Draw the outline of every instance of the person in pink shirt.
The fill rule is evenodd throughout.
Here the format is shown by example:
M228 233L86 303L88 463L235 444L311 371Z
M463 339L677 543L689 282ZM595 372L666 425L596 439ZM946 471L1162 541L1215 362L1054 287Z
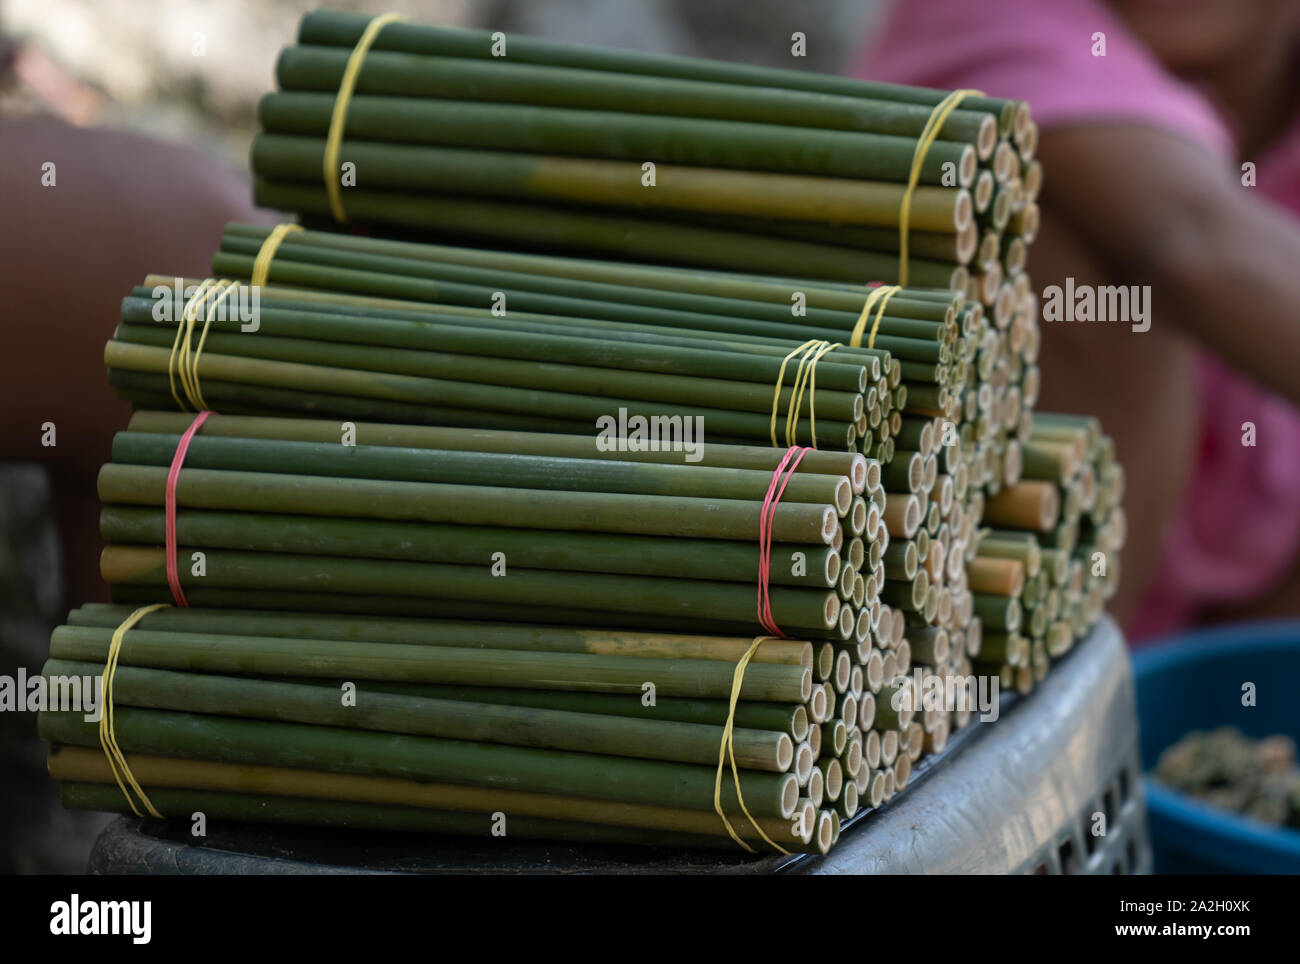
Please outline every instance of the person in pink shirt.
M1066 283L1151 285L1151 328L1064 322L1044 324L1042 408L1099 415L1127 468L1129 536L1116 611L1136 643L1198 622L1300 615L1300 374L1300 0L896 0L855 67L860 77L941 88L968 88L1029 101L1041 134L1037 153L1045 169L1041 229L1028 266L1037 290Z

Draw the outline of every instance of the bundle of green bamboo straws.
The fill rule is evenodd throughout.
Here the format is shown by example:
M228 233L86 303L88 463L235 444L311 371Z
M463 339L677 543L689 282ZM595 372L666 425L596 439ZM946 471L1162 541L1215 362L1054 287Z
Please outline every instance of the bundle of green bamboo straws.
M319 11L303 17L298 45L284 49L276 69L280 90L263 99L252 161L259 204L309 215L419 229L465 239L856 283L868 280L968 289L992 305L1007 273L1020 269L1036 228L1041 169L1033 160L1037 132L1025 103L973 95L945 104L947 92L720 62L587 47L536 38L390 21L368 35L372 17ZM343 117L335 108L342 83L351 85ZM347 65L361 43L361 57L350 75Z

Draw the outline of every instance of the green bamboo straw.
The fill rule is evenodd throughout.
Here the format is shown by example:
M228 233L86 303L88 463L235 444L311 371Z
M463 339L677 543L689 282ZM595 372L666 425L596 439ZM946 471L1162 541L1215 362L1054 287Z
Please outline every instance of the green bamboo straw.
M524 414L539 410L555 416L596 423L597 419L616 416L620 409L648 418L705 418L705 424L725 437L771 438L771 415L699 406L499 385L494 383L457 381L219 354L205 350L196 366L200 382L206 390L210 381L279 386L307 392L347 395L401 403L479 407ZM112 369L165 375L171 363L171 350L114 340L105 344L105 363ZM818 437L825 444L847 444L850 422L827 419L817 426ZM812 427L807 419L800 419L797 441L810 444ZM214 389L212 398L220 397Z
M350 158L356 141L429 144L637 161L653 158L657 162L743 170L797 173L833 177L908 182L916 147L915 137L813 128L791 129L780 125L654 114L642 114L480 101L455 101L405 96L356 95L349 101L344 149ZM336 93L288 92L265 94L258 106L258 122L267 133L324 138L329 130ZM920 183L935 185L955 180L964 188L972 182L977 159L972 145L936 139L931 145L920 168ZM256 148L253 154L253 170L263 174Z
M707 225L717 216L782 219L804 223L896 228L906 175L891 167L885 179L853 180L844 176L821 176L821 170L807 173L737 170L722 166L698 166L705 162L657 163L653 191L644 186L642 161L575 157L500 149L484 150L348 139L345 147L349 161L365 172L366 187L413 193L434 192L624 209L647 209L668 215L699 214ZM319 184L325 147L323 136L293 136L264 132L255 137L252 149L253 171L269 182ZM973 231L967 196L948 187L934 187L918 196L915 212L918 229L942 235ZM946 145L950 158L941 163L972 169L970 148ZM953 243L950 237L947 245L930 243L927 248L945 252ZM942 174L936 172L926 183L937 185ZM515 146L508 136L501 143Z
M853 79L811 72L589 46L529 36L511 35L509 39L509 62L533 64L758 87L775 87L934 106L946 96L945 91ZM425 55L487 59L492 57L493 37L491 31L447 28L396 22L386 26L376 37L371 49ZM299 44L354 48L371 19L368 15L318 10L302 17L298 37ZM987 111L998 116L1000 133L1007 135L1015 122L1022 131L1029 118L1022 102L974 96L963 101L964 109Z
M240 719L126 707L115 711L115 734L122 751L251 764L281 766L535 791L700 810L712 810L716 766L674 763L544 749L516 747L292 723ZM741 770L740 783L747 807L758 816L789 817L798 798L794 774L772 774ZM41 712L37 728L47 742L99 747L98 724L85 721L80 712ZM738 810L733 782L723 779L722 803L729 810Z
M715 763L723 734L723 727L483 703L441 700L370 691L362 684L356 690L357 705L343 705L338 693L318 687L209 674L148 669L121 663L114 674L113 691L114 707L129 706L331 726L510 745L590 752L616 756L702 764ZM782 774L789 768L794 745L787 734L735 728L733 736L736 764L742 768ZM51 659L41 671L44 676L96 674L103 664Z
M732 341L679 338L666 342L673 329L659 329L664 335L622 329L622 325L590 325L588 319L561 324L541 324L516 318L498 319L483 311L474 317L429 312L416 324L403 320L361 315L349 316L268 304L264 297L259 312L258 339L273 337L398 348L541 361L560 361L576 365L765 383L770 389L775 383L782 359L789 353L789 338L781 338L781 347ZM838 349L818 363L818 387L858 393L866 388L868 371L852 349ZM129 298L123 304L123 328L173 329L173 323L152 320L153 299ZM227 345L239 320L214 320L205 348L223 334ZM928 323L899 320L911 326Z
M806 295L810 323L832 323L817 312L847 313L856 318L864 299L866 289L812 282L807 278L764 277L752 274L654 265L435 244L308 230L293 233L294 243L490 268L522 273L605 283L608 298L627 291L639 302L648 298L647 288L663 298L686 294L707 298L708 311L769 318L762 310L777 305L781 321L789 314L792 292L799 291ZM936 320L945 317L945 305L929 289L905 288L889 302L893 309L906 316ZM264 241L271 228L231 221L223 231L222 245L239 236ZM961 296L952 291L945 296L949 306ZM646 301L657 306L677 307L681 304Z
M554 457L647 462L676 462L681 454L663 451L610 451L602 448L592 435L574 436L356 422L357 444L491 452L511 452L523 455L549 455ZM340 440L339 423L327 420L229 416L219 414L208 417L202 429L203 435L305 441L332 442ZM703 448L700 466L773 471L779 463L784 451L768 447L719 445L711 443ZM859 495L869 476L866 460L858 453L817 450L805 453L796 474L813 473L849 477L855 493ZM127 430L135 432L183 433L192 422L192 416L183 413L140 411L133 414Z
M443 811L422 808L348 802L170 788L154 788L149 795L165 814L201 812L215 819L387 831L402 831L474 837L489 837L494 823L490 814ZM508 822L507 833L520 839L558 840L585 843L661 845L739 850L730 838L604 826L588 822L566 821L521 816ZM61 801L67 809L104 811L132 816L131 806L116 785L80 782L61 784Z
M772 414L775 379L747 381L636 371L570 364L410 350L395 352L385 348L285 338L259 333L255 339L235 334L208 333L204 351L229 358L240 357L327 367L352 373L365 372L450 380L454 383L500 385L601 397L612 396L668 404L687 399L697 408ZM862 398L856 393L818 388L804 392L802 417L813 407L828 422L851 422L862 413ZM170 349L175 336L154 326L120 325L113 336L120 343ZM775 404L783 419L794 393L791 373Z
M279 797L294 800L322 800L417 807L426 812L442 810L475 815L484 821L497 812L527 818L582 820L604 827L639 828L650 831L652 836L664 833L718 834L723 830L716 815L694 810L615 803L554 795L427 783L315 771L221 763L166 757L135 755L129 761L135 776L152 792L155 787L226 792L257 786L273 807ZM49 769L53 778L70 783L115 783L105 755L90 748L56 745L50 748ZM788 844L797 842L787 821L759 817L762 828L768 837ZM760 839L757 831L743 818L732 823L738 834L749 839ZM513 833L513 822L506 823L506 833Z
M749 540L758 540L760 505L753 501L454 485L196 469L185 469L180 475L175 497L180 508L288 513L594 532L613 532ZM97 485L102 502L154 506L164 505L167 469L109 463L102 468ZM776 508L771 529L773 541L829 545L839 522L833 506L783 502Z
M557 67L453 57L426 57L376 50L368 53L356 81L357 94L478 100L721 119L903 135L915 138L921 134L932 112L922 105L768 87L751 87ZM346 50L312 46L284 47L276 63L276 79L282 90L338 91L349 54ZM997 134L996 123L989 113L958 109L950 113L938 130L944 139L987 145L980 158L987 158Z
M449 563L463 565L488 564L501 551L509 567L613 573L693 579L719 579L753 584L758 576L758 547L737 542L597 533L579 533L329 518L267 513L237 513L184 510L177 513L176 531L179 544L225 549ZM832 589L843 567L840 554L827 546L774 546L768 576L774 584ZM164 542L164 515L161 510L109 505L100 510L100 536L108 543L131 545L158 545Z
M512 487L591 492L617 492L762 501L769 487L772 474L754 470L461 451L453 451L315 442L198 436L191 439L185 453L185 467L255 472L268 471L327 477L475 485L509 482ZM170 466L181 436L126 431L115 434L111 456L117 464ZM841 516L848 511L853 495L847 476L793 475L782 497L793 503L833 505Z
M652 681L665 696L717 699L731 695L734 665L733 661L654 659L615 655L497 650L333 640L308 640L133 629L122 642L121 664L189 672L244 673L283 676L301 675L334 678L471 685L500 685L537 689L642 694L645 681ZM773 702L804 702L811 686L811 672L805 667L761 663L747 668L742 691L745 699ZM61 626L51 636L51 659L103 662L113 631L95 627Z
M203 548L205 572L196 576L188 565L181 569L181 586L222 588L351 593L460 599L471 602L582 606L595 600L602 609L654 618L661 614L677 620L716 619L758 628L753 587L739 583L518 568L501 577L488 564L470 566L256 552L248 553ZM775 586L770 591L772 612L778 625L790 631L825 635L837 626L840 603L834 591ZM100 558L100 572L106 582L167 587L164 549L138 546L107 546ZM178 551L185 560L197 547L183 546Z
M379 222L492 243L543 247L615 255L634 260L658 262L687 261L694 265L782 277L788 274L829 281L863 283L872 279L893 282L898 279L898 257L845 247L687 225L551 206L442 195L401 193L348 188L346 209L355 220ZM259 179L254 181L254 200L259 206L329 217L330 207L325 188ZM917 286L964 289L966 273L963 267L920 259L909 259L909 283ZM960 203L961 188L932 188L928 190L953 192L953 205ZM238 273L224 267L219 273Z

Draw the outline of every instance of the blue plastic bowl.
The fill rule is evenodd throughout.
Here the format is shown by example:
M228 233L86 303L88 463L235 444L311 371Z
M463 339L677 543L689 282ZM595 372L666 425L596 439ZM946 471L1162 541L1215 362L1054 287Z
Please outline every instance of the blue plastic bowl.
M1241 624L1178 636L1139 651L1134 657L1143 765L1150 772L1162 751L1189 732L1231 725L1256 738L1281 732L1300 742L1300 700L1292 690L1300 679L1300 622ZM1280 828L1215 809L1165 787L1148 777L1144 782L1157 873L1300 873L1300 830ZM1242 706L1242 686L1248 681L1255 685L1255 707Z

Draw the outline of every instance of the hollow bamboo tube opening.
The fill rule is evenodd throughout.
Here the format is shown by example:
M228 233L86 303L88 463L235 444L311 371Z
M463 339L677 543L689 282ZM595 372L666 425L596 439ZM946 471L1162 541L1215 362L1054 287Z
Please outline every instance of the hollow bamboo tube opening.
M808 784L806 788L807 794L807 799L811 802L814 807L820 807L824 799L824 794L825 782L822 770L815 766L810 775Z
M869 767L864 765L859 767L858 773L854 776L854 782L859 792L859 798L860 802L866 799L868 794L872 771Z
M821 724L815 723L809 728L807 742L814 760L819 759L821 755L822 733Z
M846 600L852 597L854 583L857 577L857 571L853 568L845 567L840 572L836 587L840 598Z
M847 690L851 674L852 660L847 650L840 650L837 654L835 663L834 678L835 689L841 693Z
M859 644L865 643L869 638L871 630L871 614L868 608L864 608L859 610L857 614L853 639Z
M872 693L878 693L883 683L884 677L884 658L882 652L878 649L873 649L866 665L866 674L868 687Z
M891 729L884 732L881 738L881 760L887 766L892 767L898 755L899 735L897 730Z
M850 689L845 695L842 701L840 714L839 718L845 723L846 727L856 727L857 723L858 706L858 702L857 698Z
M861 456L866 466L863 491L874 491L879 488L881 476L881 465L879 461L875 460L867 460L865 456ZM860 457L855 454L855 458Z
M874 767L871 771L868 798L871 808L878 808L883 804L885 797L886 773Z
M1006 184L1019 173L1020 159L1015 150L1010 143L1004 140L999 142L994 150L992 161L992 167L995 178L999 184Z
M978 214L983 214L987 211L994 194L996 186L996 181L991 169L984 168L979 171L971 190L972 206Z
M805 741L796 749L794 757L794 774L799 786L803 787L807 783L814 760L813 754L810 745Z
M833 492L834 503L838 516L843 516L848 510L853 498L852 485L848 478L844 477L836 481Z
M855 615L855 609L851 606L846 604L841 606L838 613L839 628L839 634L841 639L846 640L852 639L856 624Z
M876 769L880 767L882 761L883 751L882 739L879 730L873 729L868 732L864 742L864 757L869 767Z
M835 584L843 566L843 560L839 553L834 549L828 548L824 555L824 570L825 584L830 585Z
M884 787L884 801L889 803L896 791L896 777L894 767L891 765L885 768L884 773L885 780Z
M864 533L874 533L878 530L881 520L881 509L873 500L865 503Z
M779 735L776 747L776 761L779 772L784 772L788 770L793 760L794 750L794 744L788 734L782 733Z
M844 768L849 775L856 775L862 762L862 742L858 740L849 741L845 755Z
M834 645L828 641L817 646L815 666L816 679L820 682L828 678L833 670L835 654Z
M861 665L855 664L851 671L849 692L853 694L855 700L860 702L865 688L865 676Z
M858 727L865 732L870 731L874 724L876 712L876 703L875 696L869 692L864 692L859 700L858 709ZM869 734L866 740L870 740Z
M828 505L824 510L823 517L821 535L825 544L831 544L832 540L839 529L838 515L835 509Z
M832 758L825 766L825 796L827 800L832 802L838 799L843 787L843 773L841 765L837 759Z
M816 845L819 853L824 854L828 852L834 841L836 834L834 819L835 815L832 811L822 810L819 815L816 836Z
M896 791L904 790L910 778L911 772L911 760L908 754L905 753L899 756L894 766L895 783Z
M795 773L786 773L782 782L780 803L782 811L782 817L786 819L792 817L798 802L800 785Z
M800 742L806 738L809 726L808 714L804 705L797 705L792 715L790 734L795 741Z
M823 750L829 749L834 757L838 757L844 750L847 740L848 731L842 720L836 719L824 724L823 735Z
M811 697L807 700L810 723L819 724L827 719L828 712L827 697L821 686L812 691Z
M838 810L841 811L845 819L852 817L857 812L859 805L859 797L857 788L855 782L846 782Z
M849 530L853 535L860 536L864 533L867 516L867 501L861 497L856 497L848 514Z
M866 557L866 551L863 539L858 536L849 541L847 552L848 565L855 570L861 570Z

